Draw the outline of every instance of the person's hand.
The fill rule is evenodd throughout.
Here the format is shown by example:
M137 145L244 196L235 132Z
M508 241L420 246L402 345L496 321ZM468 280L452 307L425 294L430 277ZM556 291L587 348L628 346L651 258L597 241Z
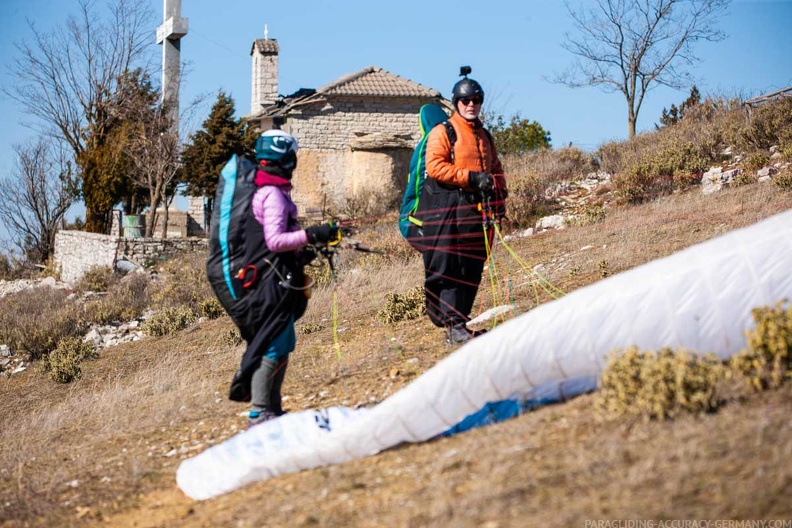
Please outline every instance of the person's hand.
M508 192L506 180L505 176L502 174L494 174L493 177L495 189L495 193L499 199L504 199L508 197Z
M471 171L469 174L469 186L476 190L478 190L483 196L488 197L492 195L494 188L493 176L487 173Z
M297 257L299 267L300 266L304 266L309 264L315 259L317 254L314 250L308 247L306 247L299 250Z
M308 239L311 244L316 244L318 243L325 244L338 238L339 231L337 226L333 223L327 223L308 227L305 229Z

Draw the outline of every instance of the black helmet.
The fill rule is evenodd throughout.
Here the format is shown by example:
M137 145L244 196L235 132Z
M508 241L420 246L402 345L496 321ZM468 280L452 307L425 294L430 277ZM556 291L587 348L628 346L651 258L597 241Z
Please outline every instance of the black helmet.
M471 73L471 68L467 66L460 67L460 75L465 76L454 85L452 92L452 102L455 108L458 100L462 98L469 97L480 96L483 100L484 96L484 92L480 84L476 81L467 77L467 74Z

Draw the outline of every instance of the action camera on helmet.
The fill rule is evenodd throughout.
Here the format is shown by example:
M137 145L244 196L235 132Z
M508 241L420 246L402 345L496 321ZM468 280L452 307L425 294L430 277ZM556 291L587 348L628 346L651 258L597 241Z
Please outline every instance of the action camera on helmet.
M472 71L471 66L462 66L460 69L460 75L464 77L454 85L452 92L452 103L456 108L457 101L463 98L468 98L479 97L483 100L484 96L484 92L480 84L476 81L467 77Z

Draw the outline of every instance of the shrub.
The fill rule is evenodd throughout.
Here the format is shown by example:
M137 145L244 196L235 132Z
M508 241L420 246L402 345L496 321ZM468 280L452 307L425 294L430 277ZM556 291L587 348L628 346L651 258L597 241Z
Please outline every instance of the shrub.
M584 226L601 222L606 218L607 212L603 206L597 205L587 204L584 208L580 215L573 220L573 225Z
M299 331L302 335L306 335L323 330L325 326L318 323L306 323L300 327Z
M209 319L215 319L225 314L225 310L219 301L214 297L204 299L198 303L198 312L199 316L208 318Z
M109 288L116 278L112 269L107 266L94 266L85 272L81 278L75 283L74 288L75 292L80 293L89 292L106 292Z
M87 302L85 306L85 317L88 322L98 324L112 324L121 323L137 319L148 309L150 301L148 289L150 281L147 275L135 273L126 276L119 282L110 287L107 295Z
M197 318L194 312L188 306L180 306L176 307L167 307L155 314L141 325L141 328L146 335L158 337L173 334L195 322Z
M305 268L306 276L306 280L309 285L312 280L314 287L323 286L327 286L333 283L333 273L326 259L322 258L317 261L319 262Z
M769 156L763 154L757 153L753 153L747 157L743 163L743 167L744 171L749 172L754 172L768 165L769 161L770 161Z
M555 213L559 207L555 197L549 195L548 191L558 181L533 174L525 176L512 177L509 182L509 195L506 200L507 216L517 227L532 227L539 218Z
M736 176L730 185L736 187L753 184L758 182L758 177L755 172L743 171Z
M702 172L711 164L722 160L726 148L733 145L740 130L745 126L747 115L739 100L722 98L708 99L687 109L683 119L675 124L650 132L643 133L628 141L612 142L602 145L595 153L600 160L601 169L611 174L631 174L636 169L653 176L660 174L675 176Z
M717 408L718 402L716 389L719 381L723 378L724 370L722 363L713 355L702 356L683 350L674 353L671 349L665 348L656 353L639 351L635 346L620 354L612 353L602 376L596 406L601 414L614 416L629 415L640 417L646 420L673 418L682 412L697 413L708 412Z
M760 391L771 388L777 388L787 379L792 378L792 304L784 310L783 303L779 303L774 307L762 307L752 310L752 316L756 324L755 328L747 332L747 347L731 359L730 365L753 389Z
M44 268L40 270L39 277L52 277L57 280L61 280L61 272L60 267L53 258L48 258L44 263Z
M635 163L628 169L629 173L640 177L667 176L698 174L705 172L709 165L711 160L692 144L676 144L664 148L650 157Z
M566 147L558 149L543 148L536 151L519 154L503 155L502 161L507 174L533 174L541 176L548 180L555 182L562 180L572 180L597 170L599 165L595 157L591 154L574 147ZM511 190L511 182L509 184Z
M58 345L46 358L42 366L43 370L48 371L52 380L59 383L69 383L80 378L82 373L81 369L79 365L82 361L95 358L96 356L93 346L77 337L70 337L61 340Z
M616 201L621 204L639 204L656 198L659 196L671 193L673 189L673 178L668 176L618 174L612 177L611 183Z
M221 336L221 339L223 343L231 347L235 347L242 343L243 341L242 337L237 327L234 326L225 331Z
M349 220L364 219L369 219L389 212L399 207L397 202L400 197L392 190L366 187L348 196L342 205L339 216Z
M187 306L194 312L199 313L199 305L206 300L215 297L205 274L206 256L202 251L180 255L167 260L160 265L160 274L161 280L151 286L150 293L152 306L157 309L170 307Z
M7 344L11 350L25 356L28 361L37 360L44 357L53 350L61 339L81 335L87 328L87 322L81 306L66 301L66 293L62 290L45 287L36 287L4 297L0 306L0 342Z
M784 145L792 143L792 96L769 101L752 110L748 125L741 130L736 139L737 146L741 149L747 151L766 150L775 145Z
M388 293L386 296L387 301L386 306L377 312L377 318L385 324L391 324L399 321L413 319L417 318L424 314L425 308L425 296L423 286L417 286L402 294L394 293Z
M599 164L593 156L576 148L569 147L560 149L545 149L520 155L508 155L503 157L504 169L509 176L508 183L509 195L506 201L508 219L517 227L529 227L534 225L539 218L556 213L559 208L557 200L559 188L563 189L567 183L597 169Z
M778 174L772 178L772 182L778 187L783 190L788 191L792 190L792 170L788 169L783 172Z
M6 254L0 253L0 280L16 280L22 278L22 267L20 262L12 256L14 254Z

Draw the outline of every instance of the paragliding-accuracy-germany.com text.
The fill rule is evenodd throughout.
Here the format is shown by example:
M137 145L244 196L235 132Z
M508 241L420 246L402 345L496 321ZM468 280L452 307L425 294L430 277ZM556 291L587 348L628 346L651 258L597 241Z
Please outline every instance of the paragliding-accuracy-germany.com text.
M584 524L584 528L792 528L792 519L776 520L681 520L626 520L586 520Z

